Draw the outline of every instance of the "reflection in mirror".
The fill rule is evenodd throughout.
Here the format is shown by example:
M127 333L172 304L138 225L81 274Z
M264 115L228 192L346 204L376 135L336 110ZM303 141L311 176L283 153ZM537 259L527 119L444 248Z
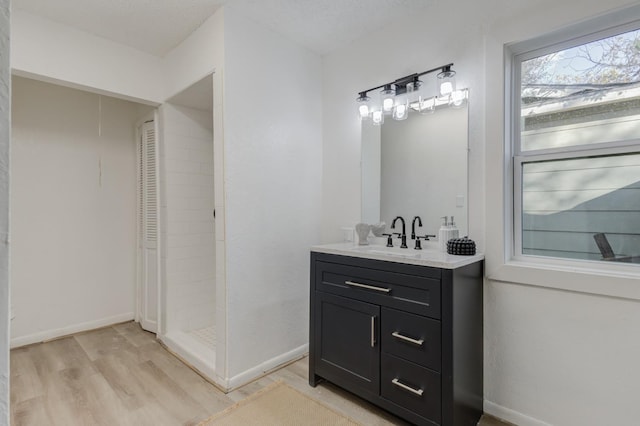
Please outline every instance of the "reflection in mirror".
M373 126L369 120L362 123L362 222L367 223L387 222L386 232L389 232L391 223L396 216L402 216L407 222L407 234L411 233L409 224L415 216L420 216L424 226L415 230L418 235L432 234L437 235L443 216L454 216L461 237L468 233L467 187L468 129L468 113L466 102L462 107L437 109L433 114L421 115L412 111L408 119L403 121L388 120L381 126Z

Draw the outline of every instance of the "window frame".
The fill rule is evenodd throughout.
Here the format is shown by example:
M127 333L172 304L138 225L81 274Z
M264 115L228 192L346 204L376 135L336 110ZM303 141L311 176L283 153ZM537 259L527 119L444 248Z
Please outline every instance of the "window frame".
M569 268L587 272L616 272L635 275L640 273L640 265L532 255L522 253L522 170L525 163L621 154L640 153L640 138L573 146L532 150L521 150L521 65L524 61L619 34L640 29L640 5L610 14L529 40L505 46L505 168L505 217L511 219L506 221L505 228L505 264L532 266L544 266L552 268Z

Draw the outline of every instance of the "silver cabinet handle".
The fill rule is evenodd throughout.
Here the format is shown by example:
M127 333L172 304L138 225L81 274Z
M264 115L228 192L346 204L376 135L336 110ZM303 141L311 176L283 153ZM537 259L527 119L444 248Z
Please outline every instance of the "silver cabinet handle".
M422 396L424 392L424 390L422 389L415 389L402 383L396 378L392 379L392 384L412 393L417 394L415 395Z
M345 284L351 286L359 287L367 289L374 290L386 293L390 293L392 289L388 288L385 288L367 285L351 281L345 281Z
M371 347L373 348L375 345L375 316L372 316L371 319Z
M421 339L417 340L403 335L397 332L392 332L392 336L407 342L420 346L422 346L424 342L424 339Z

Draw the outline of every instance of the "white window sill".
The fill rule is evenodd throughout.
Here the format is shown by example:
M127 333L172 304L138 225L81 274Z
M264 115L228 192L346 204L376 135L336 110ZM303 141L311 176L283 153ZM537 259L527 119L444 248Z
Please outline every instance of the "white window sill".
M628 299L640 300L640 265L634 264L625 265L594 262L576 263L568 261L558 261L554 259L545 259L545 261L538 258L530 260L510 260L492 270L488 270L487 278L496 281L535 286L553 289Z

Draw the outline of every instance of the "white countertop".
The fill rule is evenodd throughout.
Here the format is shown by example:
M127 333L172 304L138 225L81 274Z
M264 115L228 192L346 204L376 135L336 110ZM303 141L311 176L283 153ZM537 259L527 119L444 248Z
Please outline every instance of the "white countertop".
M479 253L471 256L464 256L452 255L440 251L435 244L423 244L423 250L416 250L411 247L413 242L409 241L410 248L404 249L397 247L387 247L382 244L359 245L353 242L346 242L312 246L311 251L315 252L340 255L409 264L447 269L455 269L484 259L484 255Z

